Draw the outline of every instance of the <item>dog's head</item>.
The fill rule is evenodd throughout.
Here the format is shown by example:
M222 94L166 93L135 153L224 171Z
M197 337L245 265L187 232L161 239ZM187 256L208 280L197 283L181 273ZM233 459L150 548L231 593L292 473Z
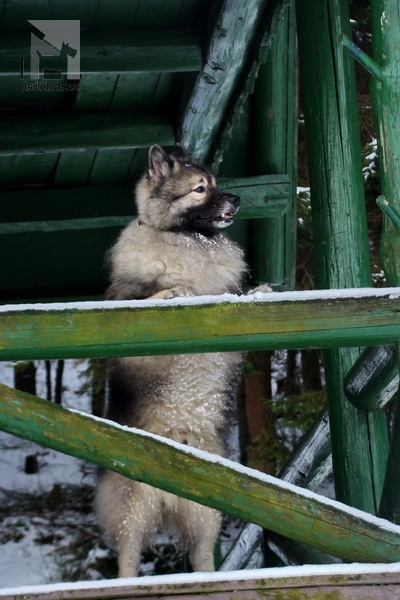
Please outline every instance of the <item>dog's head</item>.
M136 198L140 220L159 229L166 230L176 230L202 232L209 234L230 225L233 221L233 217L239 208L240 200L238 196L224 192L217 187L215 179L207 168L193 161L184 148L178 144L169 156L159 145L154 145L149 150L147 170L137 185Z

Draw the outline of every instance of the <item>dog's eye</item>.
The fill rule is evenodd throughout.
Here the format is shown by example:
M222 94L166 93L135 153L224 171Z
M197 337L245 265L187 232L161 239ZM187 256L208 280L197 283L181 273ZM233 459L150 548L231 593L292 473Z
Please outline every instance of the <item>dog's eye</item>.
M203 193L207 190L206 189L204 186L201 186L197 187L194 191L194 192L199 193Z

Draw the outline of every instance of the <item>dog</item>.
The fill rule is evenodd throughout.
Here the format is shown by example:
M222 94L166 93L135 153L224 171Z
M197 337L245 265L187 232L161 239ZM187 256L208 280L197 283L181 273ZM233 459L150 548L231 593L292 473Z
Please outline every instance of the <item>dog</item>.
M124 229L109 254L111 277L105 298L115 300L180 297L241 292L247 269L242 250L221 231L231 224L240 204L239 198L218 188L214 177L206 167L194 161L182 146L176 145L170 155L157 144L149 149L147 170L137 184L136 195L138 218ZM241 352L116 358L108 360L108 405L105 417L121 424L138 428L219 455L225 455L227 422L235 409L235 389L240 376L243 357ZM182 548L188 552L193 571L214 571L214 547L220 530L221 516L218 511L105 470L100 477L97 489L97 510L104 530L118 551L120 577L137 576L141 553L161 528L177 531Z

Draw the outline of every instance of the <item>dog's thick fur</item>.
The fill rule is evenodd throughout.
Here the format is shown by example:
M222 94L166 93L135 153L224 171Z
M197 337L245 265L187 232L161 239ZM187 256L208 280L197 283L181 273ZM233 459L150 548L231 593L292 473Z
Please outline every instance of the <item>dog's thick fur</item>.
M111 281L106 295L108 299L170 298L180 296L230 293L239 293L246 268L241 249L220 231L230 224L239 205L239 198L218 189L214 177L206 168L192 161L183 148L178 145L170 156L160 146L153 146L149 152L148 169L137 185L136 196L139 217L123 231L110 253ZM228 415L234 411L235 384L240 373L242 354L222 353L138 357L111 359L109 363L109 397L107 417L122 424L136 427L220 455L225 453L224 437ZM182 545L188 552L194 571L214 571L213 550L220 527L221 518L218 511L125 478L112 472L104 472L100 477L97 494L97 508L105 530L116 546L119 554L119 576L137 576L141 552L160 528L172 527L179 532Z

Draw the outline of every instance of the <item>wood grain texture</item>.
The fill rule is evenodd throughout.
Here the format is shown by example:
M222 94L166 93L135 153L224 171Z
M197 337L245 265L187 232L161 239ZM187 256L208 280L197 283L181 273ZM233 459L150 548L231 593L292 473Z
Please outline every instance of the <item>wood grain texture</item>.
M215 297L216 304L202 304L180 305L160 300L156 307L144 301L134 301L122 307L117 303L96 303L93 308L84 308L80 305L32 305L25 310L12 309L0 311L0 356L2 360L45 358L60 358L178 353L318 347L336 348L346 346L392 343L400 339L400 299L398 295L388 292L377 297L371 291L360 297L308 299L292 301L283 300L283 295L277 294L263 301L241 302L221 302ZM291 292L284 294L289 299Z
M219 580L211 575L208 581L204 576L199 580L195 575L181 576L177 582L176 576L155 576L150 583L148 577L144 580L132 579L126 582L120 581L100 581L87 584L78 583L60 587L57 584L37 587L32 586L23 590L17 588L8 590L0 591L1 600L65 600L130 599L151 600L170 599L189 600L195 598L199 600L293 600L301 599L318 600L392 600L400 595L399 569L370 573L360 571L348 576L344 573L330 574L301 575L286 575L286 569L282 569L279 576L275 570L261 570L257 573L257 577L247 577L237 571L235 578L224 579L223 574Z
M0 426L5 431L107 468L126 476L223 511L295 540L304 542L320 550L347 560L366 562L391 562L400 560L400 529L384 521L370 520L368 514L349 512L345 505L338 504L260 473L212 455L193 453L190 448L138 430L122 428L111 423L67 409L0 384L1 411Z

